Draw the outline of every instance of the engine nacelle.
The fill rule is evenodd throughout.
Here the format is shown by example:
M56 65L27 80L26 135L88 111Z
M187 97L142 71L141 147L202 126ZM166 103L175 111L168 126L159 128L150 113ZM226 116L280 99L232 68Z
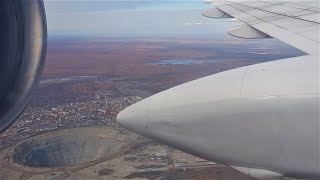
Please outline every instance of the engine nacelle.
M237 166L239 171L245 172L255 177L274 177L283 175L291 177L320 177L320 157L319 134L320 130L319 105L320 100L319 91L319 65L318 54L297 57L247 66L219 73L195 80L169 89L142 100L120 112L117 117L117 121L124 127L137 133L164 143L183 151L211 161L232 166Z
M0 22L1 26L0 31L0 84L0 133L4 132L19 116L28 103L33 92L39 82L42 71L44 67L46 51L47 34L45 13L43 1L41 0L0 0Z

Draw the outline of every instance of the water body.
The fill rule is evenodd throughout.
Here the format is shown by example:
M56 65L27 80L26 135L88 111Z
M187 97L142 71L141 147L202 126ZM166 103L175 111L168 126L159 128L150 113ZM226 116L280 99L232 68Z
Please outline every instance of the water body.
M173 60L161 60L149 63L146 64L161 65L186 65L199 64L210 63L214 61L212 60L202 60L186 59L177 59Z

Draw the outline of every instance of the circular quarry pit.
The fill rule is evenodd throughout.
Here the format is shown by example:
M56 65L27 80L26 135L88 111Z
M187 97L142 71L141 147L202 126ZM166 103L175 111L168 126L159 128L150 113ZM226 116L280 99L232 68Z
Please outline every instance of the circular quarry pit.
M48 168L74 166L83 164L98 160L111 158L118 154L129 146L130 141L128 140L129 136L117 130L106 128L87 127L85 128L65 129L65 130L50 132L30 138L18 144L13 151L13 162L23 166L32 167L44 167Z

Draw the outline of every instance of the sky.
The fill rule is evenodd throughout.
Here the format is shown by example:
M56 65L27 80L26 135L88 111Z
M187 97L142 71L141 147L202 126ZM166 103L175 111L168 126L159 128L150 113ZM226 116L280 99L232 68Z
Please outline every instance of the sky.
M102 1L74 0L45 0L49 37L60 36L82 36L105 37L209 37L223 37L227 36L226 30L231 26L233 20L229 19L219 19L221 20L207 18L202 16L201 12L212 7L212 5L205 4L200 0L183 1L179 0L172 1L164 0L159 1L149 0L140 1L136 0L119 0L115 1L107 0Z

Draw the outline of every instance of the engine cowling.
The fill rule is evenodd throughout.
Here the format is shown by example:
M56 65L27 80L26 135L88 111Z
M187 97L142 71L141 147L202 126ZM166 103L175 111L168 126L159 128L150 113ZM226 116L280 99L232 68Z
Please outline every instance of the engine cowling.
M44 5L42 0L0 0L0 22L1 26L0 31L0 95L0 133L4 132L18 117L22 112L28 103L34 90L39 82L41 74L43 70L45 61L47 37L46 21Z

